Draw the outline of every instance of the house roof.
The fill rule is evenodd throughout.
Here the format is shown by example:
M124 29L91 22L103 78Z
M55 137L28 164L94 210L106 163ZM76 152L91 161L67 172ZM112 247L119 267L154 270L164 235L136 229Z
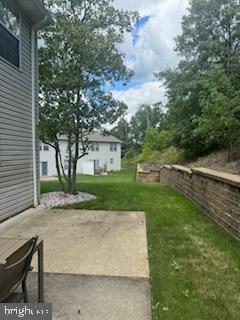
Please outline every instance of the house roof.
M30 19L34 25L45 26L51 24L53 21L49 13L41 0L16 0L17 3L20 8Z
M107 142L118 143L122 143L120 142L122 141L117 138L111 135L105 135L99 132L94 132L96 133L89 134L87 137L90 142Z
M121 140L111 135L107 135L100 132L95 132L86 136L90 142L104 142L117 143L121 143ZM59 137L60 140L67 140L67 137L63 135L64 136Z

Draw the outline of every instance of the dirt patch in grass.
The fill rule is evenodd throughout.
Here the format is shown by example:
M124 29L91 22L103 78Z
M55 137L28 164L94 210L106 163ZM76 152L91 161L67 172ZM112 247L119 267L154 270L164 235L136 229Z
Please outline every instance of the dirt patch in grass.
M236 151L234 158L230 161L228 157L228 153L227 149L222 151L218 151L211 154L207 156L199 158L193 162L187 163L185 165L191 168L196 167L204 167L219 171L235 174L240 174L240 151Z
M205 239L201 237L194 235L190 235L191 241L192 239L193 246L199 250L201 254L201 259L206 265L206 261L208 262L207 265L211 264L215 265L218 269L228 269L231 264L230 258L227 254L226 252L222 251L218 248L214 247Z

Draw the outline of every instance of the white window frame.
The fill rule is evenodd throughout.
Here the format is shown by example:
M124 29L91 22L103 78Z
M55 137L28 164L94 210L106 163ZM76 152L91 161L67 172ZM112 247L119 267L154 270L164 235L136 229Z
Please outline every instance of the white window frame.
M99 142L95 142L90 145L90 150L93 152L99 152L100 150L100 143Z
M110 143L110 151L113 152L117 152L117 143Z

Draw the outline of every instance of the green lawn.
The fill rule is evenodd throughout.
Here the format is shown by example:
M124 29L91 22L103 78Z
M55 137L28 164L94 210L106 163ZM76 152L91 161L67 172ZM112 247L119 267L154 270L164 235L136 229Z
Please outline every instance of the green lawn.
M206 320L236 320L240 318L240 247L238 242L231 238L188 200L174 192L170 188L156 184L147 184L135 183L134 171L124 171L119 174L114 174L110 176L95 177L79 176L79 190L97 195L97 200L86 203L71 205L66 208L83 209L126 210L137 210L146 212L147 220L148 242L151 276L152 311L154 320ZM54 191L58 189L57 182L42 182L42 192Z

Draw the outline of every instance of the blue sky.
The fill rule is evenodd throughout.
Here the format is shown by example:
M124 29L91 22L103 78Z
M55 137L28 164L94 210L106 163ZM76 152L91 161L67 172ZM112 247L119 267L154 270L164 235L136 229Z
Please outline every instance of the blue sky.
M177 66L179 58L174 50L175 44L174 39L181 31L181 23L182 17L186 12L189 0L114 0L114 5L118 8L129 10L134 10L138 11L141 17L136 24L132 33L127 35L125 41L120 49L126 54L125 64L134 71L135 74L131 82L125 88L121 83L117 83L112 90L114 97L127 103L129 110L129 116L135 113L138 106L142 103L154 103L159 101L166 102L165 89L162 84L154 78L153 73L168 68L173 68Z
M137 21L132 32L131 37L133 49L137 44L139 40L140 42L141 36L141 30L149 21L151 17L149 16L143 16ZM145 79L138 81L134 79L125 85L121 82L116 82L114 88L114 90L121 91L125 91L131 88L136 88L144 84L145 83ZM127 59L134 62L136 59L134 53L127 56Z
M133 30L132 35L132 45L135 46L136 46L137 42L139 41L141 37L140 32L142 28L144 28L145 25L149 22L150 18L150 16L144 16L140 18L136 23Z

